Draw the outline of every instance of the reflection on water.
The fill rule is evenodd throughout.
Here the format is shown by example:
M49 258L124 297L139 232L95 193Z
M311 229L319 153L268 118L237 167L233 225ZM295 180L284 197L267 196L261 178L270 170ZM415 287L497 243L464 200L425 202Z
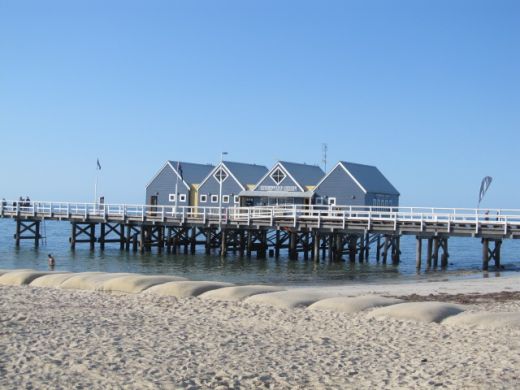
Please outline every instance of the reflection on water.
M494 272L483 274L480 270L480 260L481 248L479 239L454 238L450 240L450 265L447 271L439 270L422 271L418 275L415 268L415 241L413 237L404 237L401 244L402 256L401 264L397 266L375 262L373 252L368 263L334 262L322 261L316 264L311 260L290 260L285 256L275 259L242 258L231 253L227 258L221 258L218 254L208 255L200 253L195 255L158 253L154 252L144 254L120 251L118 244L108 245L103 253L98 249L90 251L87 244L79 244L75 251L70 250L68 242L70 227L69 223L46 222L47 243L35 249L30 242L22 242L21 248L15 248L13 239L14 221L0 220L0 268L30 268L43 270L48 269L47 256L51 252L57 260L55 270L64 270L76 272L89 271L120 272L129 272L149 274L170 274L181 275L196 280L216 280L240 283L261 283L306 285L313 284L342 284L354 282L391 282L421 280L442 280L448 278L495 276ZM509 239L503 244L502 262L507 271L520 271L520 243Z

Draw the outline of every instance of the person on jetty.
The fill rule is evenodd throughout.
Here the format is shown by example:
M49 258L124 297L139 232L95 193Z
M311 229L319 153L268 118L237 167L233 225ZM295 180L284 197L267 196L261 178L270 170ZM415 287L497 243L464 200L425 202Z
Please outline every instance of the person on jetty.
M48 254L48 263L49 267L54 268L55 264L55 258L51 255L53 254Z

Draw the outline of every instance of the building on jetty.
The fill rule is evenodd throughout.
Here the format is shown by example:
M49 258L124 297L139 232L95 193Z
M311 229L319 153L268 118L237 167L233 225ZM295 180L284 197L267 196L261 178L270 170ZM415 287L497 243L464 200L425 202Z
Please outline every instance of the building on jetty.
M378 167L348 162L340 161L331 170L317 185L314 190L315 200L315 204L324 205L383 206L395 207L399 206L399 198L400 194L397 190L380 171Z
M268 171L267 167L260 165L223 161L212 170L200 184L198 191L199 196L198 205L202 207L218 207L220 203L224 208L240 206L240 200L239 193L252 189L256 184ZM219 198L222 195L221 204Z
M163 166L146 186L146 203L153 206L157 205L166 206L196 206L198 202L198 189L200 185L214 167L214 165L175 161L168 160Z
M241 204L245 206L262 206L285 205L308 205L313 204L314 193L313 191L317 183L323 178L324 174L323 170L319 166L282 161L278 161L260 180L252 190L243 191L239 194L242 199Z

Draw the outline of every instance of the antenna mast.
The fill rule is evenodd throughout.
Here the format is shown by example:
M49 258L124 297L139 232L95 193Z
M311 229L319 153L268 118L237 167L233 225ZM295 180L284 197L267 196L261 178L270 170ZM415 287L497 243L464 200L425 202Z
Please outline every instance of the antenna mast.
M324 171L327 172L327 155L328 147L327 143L322 143L322 162L324 166Z

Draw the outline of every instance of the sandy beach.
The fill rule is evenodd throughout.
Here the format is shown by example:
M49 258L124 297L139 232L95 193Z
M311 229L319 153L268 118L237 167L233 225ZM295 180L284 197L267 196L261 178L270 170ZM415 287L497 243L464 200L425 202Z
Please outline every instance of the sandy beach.
M244 388L297 389L452 388L498 389L517 388L520 383L520 328L477 329L391 318L379 319L369 317L370 310L353 313L311 310L304 308L283 308L240 301L232 302L193 298L178 298L141 293L136 294L112 295L104 292L34 287L27 286L0 286L0 387L9 389L30 388L228 389ZM514 292L520 290L520 277L516 277L387 286L371 286L335 287L330 289L345 295L358 295L375 290L386 295L405 296L416 293L422 296L449 292L472 296L480 290L482 297L465 305L466 311L520 312L520 302ZM506 293L500 300L491 294Z

